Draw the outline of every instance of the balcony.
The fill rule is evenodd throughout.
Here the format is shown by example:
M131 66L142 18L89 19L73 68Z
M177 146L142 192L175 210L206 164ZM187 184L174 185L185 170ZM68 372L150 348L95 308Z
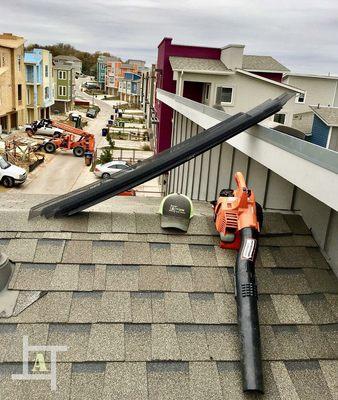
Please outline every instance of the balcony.
M334 243L338 234L338 178L338 153L309 143L259 124L183 165L170 172L167 183L167 192L177 191L197 200L211 201L215 199L222 188L234 187L233 174L237 171L243 172L250 186L254 189L257 199L263 206L265 210L293 211L302 215L305 221L335 270L338 274L338 248ZM158 89L157 98L173 110L172 146L229 117L226 113L174 94Z

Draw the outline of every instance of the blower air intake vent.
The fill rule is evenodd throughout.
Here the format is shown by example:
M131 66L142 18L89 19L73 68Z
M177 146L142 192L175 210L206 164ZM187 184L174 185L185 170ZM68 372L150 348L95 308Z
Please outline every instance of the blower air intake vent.
M241 291L242 297L257 297L257 288L256 284L250 283L246 283L248 284L242 284L241 287Z

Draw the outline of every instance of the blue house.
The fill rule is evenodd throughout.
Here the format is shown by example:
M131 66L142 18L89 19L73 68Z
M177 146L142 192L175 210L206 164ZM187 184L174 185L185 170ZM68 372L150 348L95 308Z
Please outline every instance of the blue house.
M124 77L120 79L119 84L118 92L119 92L121 100L127 101L132 103L137 104L140 102L140 95L141 77L140 75L130 72L125 72Z
M320 146L336 151L338 151L338 107L321 107L323 106L316 107L312 106L311 108L314 114L311 136L309 136L308 141Z
M28 122L39 119L39 87L42 83L42 55L36 48L31 52L26 52L24 55L24 60L26 72L27 99Z

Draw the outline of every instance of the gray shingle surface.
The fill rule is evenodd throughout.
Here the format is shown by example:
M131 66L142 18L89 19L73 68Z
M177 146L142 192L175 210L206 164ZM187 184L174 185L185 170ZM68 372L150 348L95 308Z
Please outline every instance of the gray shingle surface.
M123 244L124 243L120 242L102 241L93 242L93 255L92 262L99 264L122 264Z
M158 200L124 199L114 198L120 212L110 215L111 204L103 205L99 214L84 213L74 219L41 220L41 226L18 215L6 214L0 223L5 230L0 240L0 250L15 252L20 243L29 251L19 249L17 253L20 260L10 285L21 290L18 298L33 297L35 287L49 292L16 317L0 318L0 397L7 399L41 398L46 399L91 399L95 397L105 399L248 399L242 392L240 366L240 343L237 332L237 313L233 285L233 279L236 251L219 249L219 239L214 230L209 206L196 203L196 216L191 222L188 235L162 231L159 225ZM260 251L256 266L258 284L265 390L262 400L334 399L336 394L338 310L337 280L299 216L272 213L266 216L266 229L260 240ZM55 397L50 391L49 382L11 381L10 372L21 368L23 334L29 335L31 343L39 344L54 343L69 346L69 351L58 355L58 385L60 389Z
M79 241L74 240L70 241L67 241L65 247L63 255L63 263L86 264L91 263L93 255L92 252L92 242L84 241Z
M124 327L125 353L125 357L127 361L147 361L151 360L152 355L151 348L152 343L151 338L151 324L125 324Z
M211 400L221 400L223 399L219 375L218 373L217 366L215 362L191 362L189 370L190 374L190 390L192 398L198 400L210 399Z
M152 400L164 399L169 400L183 400L190 399L189 384L189 368L188 363L180 362L169 363L167 362L155 362L147 364L148 387L149 399Z
M34 258L34 262L47 263L57 263L61 262L65 243L63 240L42 239L38 241Z
M150 247L148 243L125 242L124 246L123 257L123 263L126 264L138 264L136 265L145 264L151 264Z
M106 290L119 291L137 291L139 282L139 267L132 265L106 265Z
M139 286L139 290L144 291L169 291L169 282L167 270L165 266L154 265L152 266L140 266Z
M177 70L179 71L183 70L188 71L197 71L220 72L227 72L228 68L219 60L198 58L182 57L171 56L170 59L171 66L173 70Z
M70 290L72 291L77 290L78 285L79 271L79 266L72 264L59 264L55 268L52 279L49 287L53 290Z
M28 262L32 262L34 258L35 251L37 244L37 239L11 239L6 248L6 252L9 258L14 261Z
M250 55L244 55L243 58L243 69L257 71L271 71L286 72L290 71L286 67L270 56Z
M58 360L63 362L68 361L76 361L81 362L86 361L87 357L87 351L88 343L90 335L90 325L84 324L50 324L48 336L47 345L60 345L68 347L67 351L58 353Z
M125 359L124 344L124 326L121 324L91 324L90 336L88 346L87 359L94 361L122 361Z
M74 363L72 366L71 394L70 397L71 400L81 399L102 398L104 388L105 370L103 363L87 364L79 363L79 364Z
M154 324L152 330L152 360L176 360L180 358L180 351L175 330L175 325L163 324Z

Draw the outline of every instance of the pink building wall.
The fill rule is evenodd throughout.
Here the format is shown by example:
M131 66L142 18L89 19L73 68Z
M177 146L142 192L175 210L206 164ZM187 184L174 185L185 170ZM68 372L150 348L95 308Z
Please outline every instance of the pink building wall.
M172 44L172 38L164 38L158 47L157 72L157 87L172 93L176 93L176 83L173 79L173 73L169 59L170 56L203 58L212 59L220 59L221 50L218 48L214 48L193 46L179 45ZM171 146L172 122L172 112L171 108L159 101L156 101L156 110L159 120L157 135L157 152L163 151ZM189 92L185 92L185 95L190 96ZM197 95L191 92L191 96L195 96Z

